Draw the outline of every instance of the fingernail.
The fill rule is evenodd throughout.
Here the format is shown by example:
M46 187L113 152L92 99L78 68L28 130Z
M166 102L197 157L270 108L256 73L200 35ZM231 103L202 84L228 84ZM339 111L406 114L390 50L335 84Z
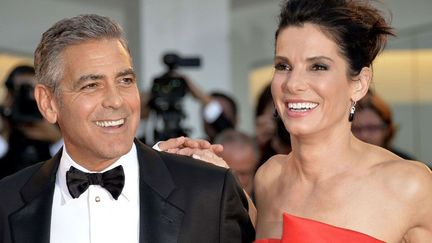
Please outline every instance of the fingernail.
M191 156L195 159L201 160L200 156L199 156L195 154L194 154Z

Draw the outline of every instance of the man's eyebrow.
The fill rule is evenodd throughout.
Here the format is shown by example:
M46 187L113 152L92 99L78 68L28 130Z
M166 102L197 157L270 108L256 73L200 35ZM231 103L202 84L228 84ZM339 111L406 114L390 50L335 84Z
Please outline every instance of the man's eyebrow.
M82 83L83 83L90 80L97 80L104 79L106 76L102 74L86 74L88 75L83 75L78 78L78 79L73 85L74 88L80 87Z
M132 75L135 79L136 75L136 74L132 68L127 68L129 69L126 69L116 74L116 78L125 76Z
M84 75L79 77L78 81L79 83L89 80L96 80L105 78L105 75L99 74L87 74L89 75Z

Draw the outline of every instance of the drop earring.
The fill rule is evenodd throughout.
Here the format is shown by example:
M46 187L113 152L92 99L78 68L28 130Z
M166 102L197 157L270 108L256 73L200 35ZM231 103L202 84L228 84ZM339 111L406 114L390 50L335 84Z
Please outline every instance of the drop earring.
M279 117L279 115L277 111L275 105L274 107L273 118L275 119Z
M355 105L356 105L356 101L353 101L353 103L350 109L349 116L349 122L352 122L353 121L356 108Z

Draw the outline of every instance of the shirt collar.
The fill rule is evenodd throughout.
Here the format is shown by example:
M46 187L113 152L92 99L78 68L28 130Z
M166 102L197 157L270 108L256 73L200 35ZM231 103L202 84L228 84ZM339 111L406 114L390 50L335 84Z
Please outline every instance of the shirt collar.
M131 150L127 153L119 158L118 160L108 167L100 172L104 172L120 165L122 165L124 170L125 178L125 184L120 197L124 197L128 201L136 201L139 196L139 168L138 163L137 152L135 143L133 143ZM59 168L57 172L56 183L59 187L62 195L62 203L66 203L73 199L68 190L66 180L66 173L69 169L72 166L84 172L91 172L77 163L71 158L66 149L64 145L61 158Z

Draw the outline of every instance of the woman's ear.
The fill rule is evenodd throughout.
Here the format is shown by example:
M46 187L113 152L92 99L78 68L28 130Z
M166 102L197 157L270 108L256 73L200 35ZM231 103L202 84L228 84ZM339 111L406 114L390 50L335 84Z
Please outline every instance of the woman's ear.
M57 118L58 112L56 98L55 96L47 86L41 84L37 84L34 90L34 96L38 106L39 110L45 119L49 122L53 124L57 122L58 116Z
M351 98L354 102L359 100L366 95L367 92L372 79L373 73L371 68L369 67L363 67L358 75L352 83L352 91Z

